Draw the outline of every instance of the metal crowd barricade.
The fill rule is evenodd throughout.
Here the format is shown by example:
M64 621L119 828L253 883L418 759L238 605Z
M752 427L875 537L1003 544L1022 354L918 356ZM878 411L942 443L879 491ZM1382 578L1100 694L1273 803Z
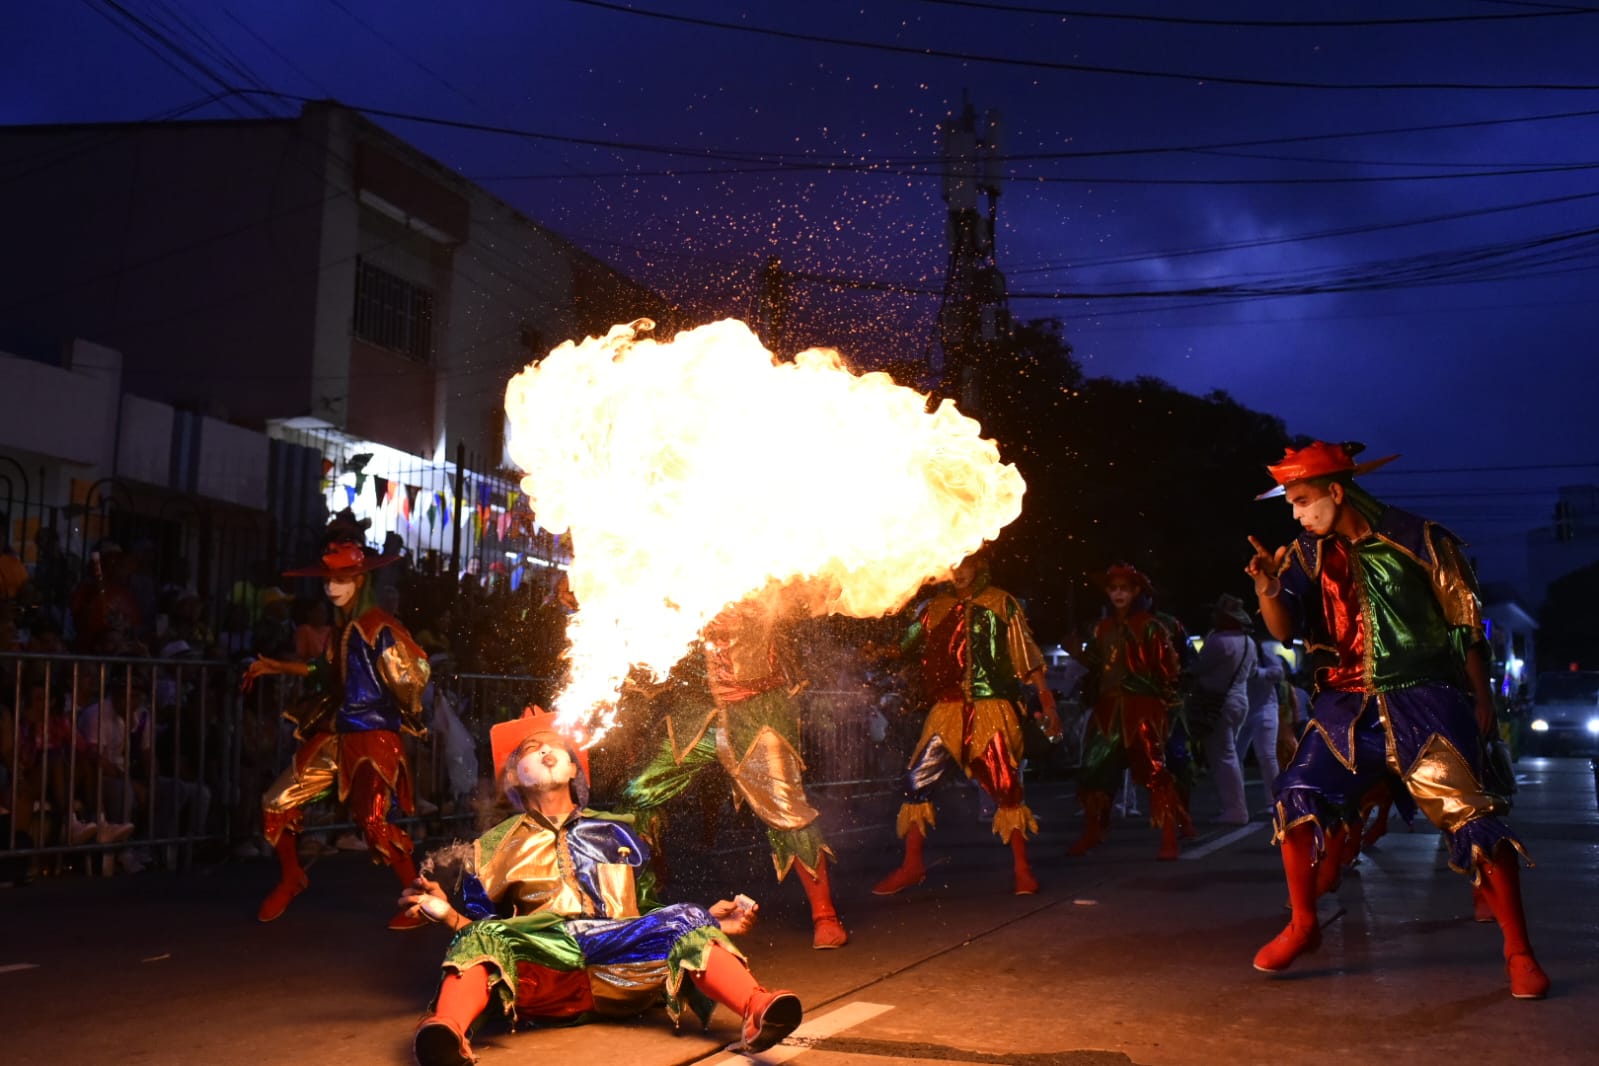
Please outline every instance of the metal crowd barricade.
M240 664L215 660L2 653L0 665L0 862L83 860L83 872L110 871L117 855L126 868L152 862L172 867L222 857L242 841L259 841L261 795L291 761L296 741L284 713L304 693L303 679L276 675L260 678L249 693L240 693ZM426 739L406 738L419 816L400 820L413 827L435 828L471 817L481 781L491 780L489 729L553 695L551 678L438 672L426 699L430 729ZM843 785L891 778L899 755L872 741L868 724L872 693L866 690L803 692L802 756L806 762L808 783ZM308 812L307 831L337 834L355 830L340 810L321 805Z
M214 661L0 653L0 704L4 737L0 760L0 810L7 811L0 834L0 858L109 854L135 847L171 864L187 861L194 845L220 837L215 802L227 775L226 740L233 714L229 664Z

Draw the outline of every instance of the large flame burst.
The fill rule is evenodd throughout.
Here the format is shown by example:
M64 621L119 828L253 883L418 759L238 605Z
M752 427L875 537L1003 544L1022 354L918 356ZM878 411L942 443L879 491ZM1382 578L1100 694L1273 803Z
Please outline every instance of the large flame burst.
M591 744L612 725L623 679L634 666L661 676L682 658L707 622L725 607L758 592L803 586L810 611L873 618L902 608L929 579L939 577L1019 515L1025 484L1014 466L1001 463L996 445L947 399L929 412L927 398L879 373L854 374L833 349L807 349L790 362L776 360L744 323L730 319L680 333L668 343L641 336L653 322L614 326L605 337L565 343L512 379L507 391L511 455L526 473L521 483L542 525L572 538L571 587L580 605L568 627L570 681L553 702L563 724Z

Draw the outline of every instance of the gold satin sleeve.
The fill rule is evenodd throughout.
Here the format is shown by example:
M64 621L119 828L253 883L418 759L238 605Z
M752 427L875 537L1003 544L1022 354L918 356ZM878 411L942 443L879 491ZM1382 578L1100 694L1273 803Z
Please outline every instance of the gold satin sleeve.
M1434 538L1432 527L1428 527L1428 537L1436 561L1431 574L1434 593L1443 610L1447 622L1452 626L1470 627L1482 633L1483 625L1475 579L1469 563L1461 554L1458 543L1447 537Z
M627 862L611 863L596 863L596 877L606 916L610 918L630 918L639 916L633 866Z
M1007 623L1006 639L1011 661L1019 678L1025 681L1036 672L1045 668L1045 659L1033 635L1019 604L1012 600L1007 606L1013 612Z
M383 679L399 703L403 730L421 738L427 734L423 721L422 694L430 679L430 665L425 655L416 650L406 640L396 639L395 643L383 652L379 660L379 668Z

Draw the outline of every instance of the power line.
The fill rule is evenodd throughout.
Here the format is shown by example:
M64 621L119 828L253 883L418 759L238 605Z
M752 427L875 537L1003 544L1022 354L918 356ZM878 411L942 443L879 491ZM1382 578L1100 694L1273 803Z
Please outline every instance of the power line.
M979 54L850 39L689 16L596 0L566 0L571 3L638 17L815 44L823 44L912 56L1027 69L1123 76L1256 87L1345 91L1354 90L1385 91L1395 90L1494 91L1599 91L1599 83L1521 83L1397 82L1344 83L1318 82L1126 68Z
M924 4L989 11L1042 15L1051 17L1209 27L1282 29L1402 26L1522 20L1590 14L1593 10L1577 8L1543 9L1519 13L1402 17L1340 20L1322 19L1263 20L1259 19L1219 19L1081 10L995 2L991 0L915 0Z

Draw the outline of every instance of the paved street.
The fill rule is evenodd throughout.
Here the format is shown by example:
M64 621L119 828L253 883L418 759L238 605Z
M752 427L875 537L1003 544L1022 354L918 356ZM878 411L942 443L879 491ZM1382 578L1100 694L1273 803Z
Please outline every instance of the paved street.
M896 863L890 795L823 795L825 821L843 860L836 883L853 942L840 952L813 952L799 887L771 884L770 863L742 815L725 814L723 835L707 850L686 816L667 898L708 901L744 889L763 903L763 923L743 944L765 982L790 986L807 1004L807 1026L760 1061L842 1066L919 1062L1170 1066L1243 1063L1448 1063L1486 1059L1543 1063L1590 1061L1599 976L1599 813L1587 760L1523 760L1514 820L1539 865L1524 877L1534 943L1555 987L1546 1002L1513 1002L1503 976L1497 927L1474 924L1466 881L1448 872L1437 833L1398 824L1323 907L1325 946L1273 979L1250 969L1252 952L1287 919L1279 866L1262 821L1247 831L1208 829L1179 863L1155 863L1156 836L1136 819L1118 821L1109 844L1084 860L1063 857L1079 823L1065 783L1039 783L1031 791L1044 830L1034 849L1043 891L1032 898L1009 895L1008 853L984 834L970 790L951 786L941 796L928 883L894 898L871 897L868 886ZM438 929L400 935L382 929L394 883L358 855L336 854L311 868L312 886L277 924L258 925L252 912L275 874L267 859L112 879L48 879L0 893L0 1027L6 1063L201 1063L276 1066L326 1061L362 1066L406 1064L410 1031L430 992L445 938ZM629 1023L517 1032L485 1026L477 1043L484 1066L562 1060L647 1066L722 1061L737 1022L719 1010L710 1033L674 1033L661 1010Z

